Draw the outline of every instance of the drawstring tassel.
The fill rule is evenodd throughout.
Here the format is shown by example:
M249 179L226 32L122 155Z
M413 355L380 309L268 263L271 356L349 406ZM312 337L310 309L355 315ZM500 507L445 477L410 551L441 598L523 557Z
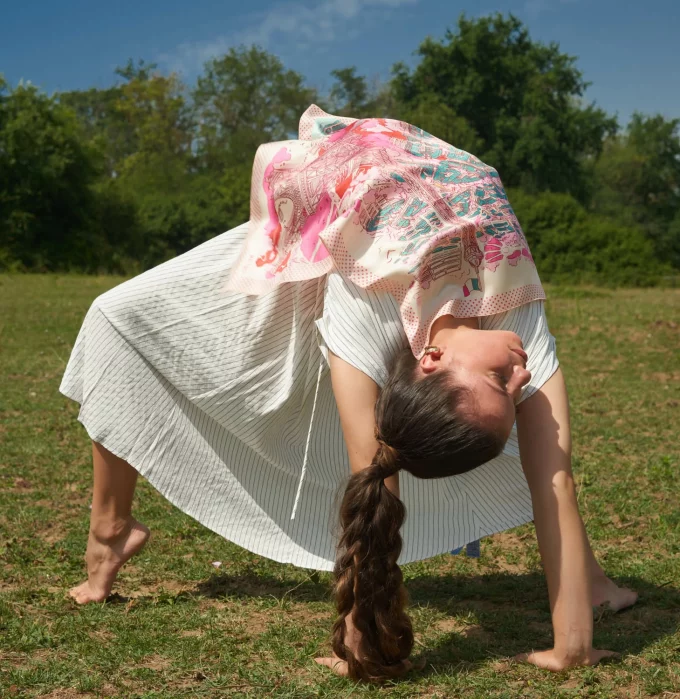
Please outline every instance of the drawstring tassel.
M312 410L306 443L302 469L292 512L290 519L293 520L295 517L302 489L303 483L306 473L309 449L311 441L312 430L316 407L320 382L323 366L323 357L320 362L317 378L316 386Z

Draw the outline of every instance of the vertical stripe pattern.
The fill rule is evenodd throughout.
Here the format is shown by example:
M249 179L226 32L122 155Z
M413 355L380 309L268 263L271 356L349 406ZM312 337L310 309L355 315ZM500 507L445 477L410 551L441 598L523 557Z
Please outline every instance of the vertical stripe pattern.
M246 223L120 285L96 298L86 314L60 385L60 392L81 404L78 417L91 437L131 464L174 505L220 535L262 556L308 568L333 569L339 496L349 473L349 464L323 352L327 346L382 384L391 355L403 344L403 332L390 297L367 293L343 282L335 276L282 285L264 296L254 297L223 290L248 228ZM531 508L514 432L503 454L471 474L435 481L419 481L406 474L402 491L408 514L402 563L442 553L480 537L531 520ZM548 332L541 301L481 320L483 325L515 330L523 339L534 377L526 391L536 390L557 366L553 339ZM290 519L307 447L307 466L294 519ZM545 357L534 369L532 341ZM309 426L319 378L312 431Z

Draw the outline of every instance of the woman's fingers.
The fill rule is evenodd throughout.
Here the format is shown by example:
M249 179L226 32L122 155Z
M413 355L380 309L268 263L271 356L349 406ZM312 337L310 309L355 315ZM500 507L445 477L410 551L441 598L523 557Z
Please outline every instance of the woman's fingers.
M348 666L347 662L339 658L334 653L331 657L323 657L315 658L315 662L330 668L340 676L348 676ZM421 670L425 667L425 660L421 658L420 661L414 664L411 660L403 660L404 666L406 672L414 669Z
M332 657L323 657L315 658L315 662L321 665L328 667L340 676L348 676L348 666L347 662L339 658L334 653Z

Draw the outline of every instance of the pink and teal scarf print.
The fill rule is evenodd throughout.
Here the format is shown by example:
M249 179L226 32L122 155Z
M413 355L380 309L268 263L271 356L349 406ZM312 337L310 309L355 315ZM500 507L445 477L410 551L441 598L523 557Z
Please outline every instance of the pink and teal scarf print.
M404 328L415 356L419 357L427 343L431 325L441 314L469 317L499 313L545 296L524 234L509 203L497 172L469 153L456 148L405 122L375 118L358 120L329 115L313 104L301 117L299 139L266 144L257 150L252 175L250 230L226 287L258 296L282 283L317 278L334 269L360 287L391 293L399 303Z

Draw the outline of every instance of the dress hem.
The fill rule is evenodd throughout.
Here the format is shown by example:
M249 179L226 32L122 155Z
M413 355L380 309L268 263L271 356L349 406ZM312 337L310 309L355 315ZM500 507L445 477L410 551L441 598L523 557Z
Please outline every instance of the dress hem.
M278 557L270 552L253 545L245 545L239 541L239 537L230 537L200 519L190 511L183 508L171 497L158 487L153 476L149 477L140 467L130 462L121 449L107 441L97 437L93 430L88 427L87 422L78 415L77 419L84 427L90 439L100 444L116 456L126 461L160 493L169 502L183 513L222 538L254 554L282 564L291 565L301 569L328 572L332 572L336 562L316 556L318 563L314 565L304 564L282 557ZM517 527L532 521L534 514L530 514L525 517L518 518L497 529L480 531L471 541L478 540L491 535ZM466 546L470 542L466 541L458 545L454 544L439 552L405 561L400 561L398 565L405 565L449 553L454 549ZM60 387L59 390L63 395L79 404L79 400L72 395L64 388Z

